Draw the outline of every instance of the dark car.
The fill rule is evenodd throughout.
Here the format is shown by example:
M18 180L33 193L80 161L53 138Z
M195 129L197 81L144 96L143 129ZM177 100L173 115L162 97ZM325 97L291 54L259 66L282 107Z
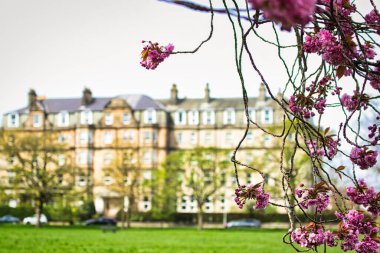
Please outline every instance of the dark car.
M86 225L108 225L115 226L117 225L117 221L114 219L106 217L102 216L104 217L98 217L100 218L86 220L84 223Z
M245 227L254 228L258 228L261 226L261 222L259 220L255 219L242 219L240 220L235 220L231 221L226 224L226 228L236 228L241 227L241 228Z
M15 224L20 222L19 218L15 217L11 215L6 215L1 217L0 218L0 223L10 223Z

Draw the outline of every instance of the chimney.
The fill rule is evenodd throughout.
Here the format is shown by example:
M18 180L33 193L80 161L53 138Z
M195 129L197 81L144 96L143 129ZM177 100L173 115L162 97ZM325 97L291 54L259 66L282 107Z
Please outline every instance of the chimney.
M178 101L178 92L177 85L175 84L173 84L170 93L171 91L170 96L170 101L172 104L176 104Z
M37 94L35 90L34 89L30 89L28 93L28 106L29 110L32 110L37 104Z
M265 93L265 87L263 83L261 83L259 90L259 98L258 96L259 101L265 101L265 96L266 98Z
M210 102L210 92L209 83L207 83L205 89L205 94L204 98L205 102L208 102L206 103Z
M91 90L89 88L85 88L83 91L82 96L81 105L84 105L82 106L88 105L92 103L94 99L93 99Z

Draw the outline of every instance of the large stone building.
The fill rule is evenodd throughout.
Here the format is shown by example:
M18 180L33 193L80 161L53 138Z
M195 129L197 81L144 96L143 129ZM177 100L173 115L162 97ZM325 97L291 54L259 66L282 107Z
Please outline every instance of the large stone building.
M116 150L130 150L133 155L130 160L141 172L142 177L147 179L151 178L151 174L165 158L168 153L180 149L189 149L200 146L204 147L208 146L233 149L242 136L246 126L246 120L243 102L242 98L215 98L211 96L209 85L206 85L203 98L179 98L177 86L173 83L169 99L154 99L145 95L136 95L130 94L111 97L94 97L89 89L84 89L82 97L74 98L51 98L38 97L35 91L31 90L28 95L28 104L24 107L5 114L3 118L3 130L11 129L18 131L33 131L40 132L47 129L57 134L57 141L65 145L68 149L57 158L62 165L68 157L73 157L77 166L82 172L76 176L75 183L77 187L85 187L91 185L97 211L112 215L120 208L120 198L107 189L107 184L113 179L102 170L113 161ZM264 127L282 124L282 117L279 110L272 101L265 96L265 90L262 84L259 89L259 97L249 98L249 113L252 119ZM251 126L239 156L249 163L255 152L260 152L267 148L271 148L271 137L263 134L259 129ZM206 203L205 212L221 212L233 210L232 194L235 186L232 177L226 181L226 193L217 201ZM179 201L178 212L196 212L196 206L189 196L185 196ZM138 206L140 211L149 211L151 207L151 196L147 194L139 197ZM4 176L9 165L3 162L2 169ZM245 178L247 182L252 181L250 173L246 173ZM97 184L93 182L102 182Z

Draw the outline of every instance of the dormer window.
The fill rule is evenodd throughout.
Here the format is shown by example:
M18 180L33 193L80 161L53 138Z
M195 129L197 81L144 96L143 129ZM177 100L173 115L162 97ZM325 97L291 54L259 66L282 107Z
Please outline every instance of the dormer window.
M153 109L149 109L145 111L144 112L144 123L149 124L153 124L157 122L156 117L156 111Z
M186 123L186 112L183 110L178 110L177 112L176 110L175 117L175 124L180 125L185 125Z
M112 125L113 123L113 115L110 113L106 113L105 116L105 125Z
M273 110L269 108L264 108L262 112L262 122L266 124L272 124L273 122Z
M60 112L57 116L57 125L63 127L65 127L69 125L69 113L67 111L64 111Z
M19 114L15 113L12 113L8 115L8 127L12 128L17 127L19 127Z
M188 113L189 119L189 124L192 125L198 125L199 123L199 112L197 110L193 110Z
M223 119L224 117L224 124L229 125L235 124L235 110L232 108L227 108L224 112Z
M215 124L215 112L211 110L207 110L203 112L203 124L206 125L211 125Z
M130 124L130 114L126 112L124 113L123 114L123 124L126 125Z
M40 127L41 125L41 115L37 114L34 114L33 117L33 127Z
M81 124L88 125L93 124L93 116L92 111L89 110L85 110L81 112Z

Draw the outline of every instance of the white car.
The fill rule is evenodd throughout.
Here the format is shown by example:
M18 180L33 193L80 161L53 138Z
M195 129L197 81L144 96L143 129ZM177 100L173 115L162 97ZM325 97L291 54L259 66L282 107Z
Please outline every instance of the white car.
M37 221L37 215L32 215L34 216L24 218L23 220L23 224L32 225L36 225ZM43 214L41 214L40 218L40 222L41 224L45 224L48 223L47 217Z

